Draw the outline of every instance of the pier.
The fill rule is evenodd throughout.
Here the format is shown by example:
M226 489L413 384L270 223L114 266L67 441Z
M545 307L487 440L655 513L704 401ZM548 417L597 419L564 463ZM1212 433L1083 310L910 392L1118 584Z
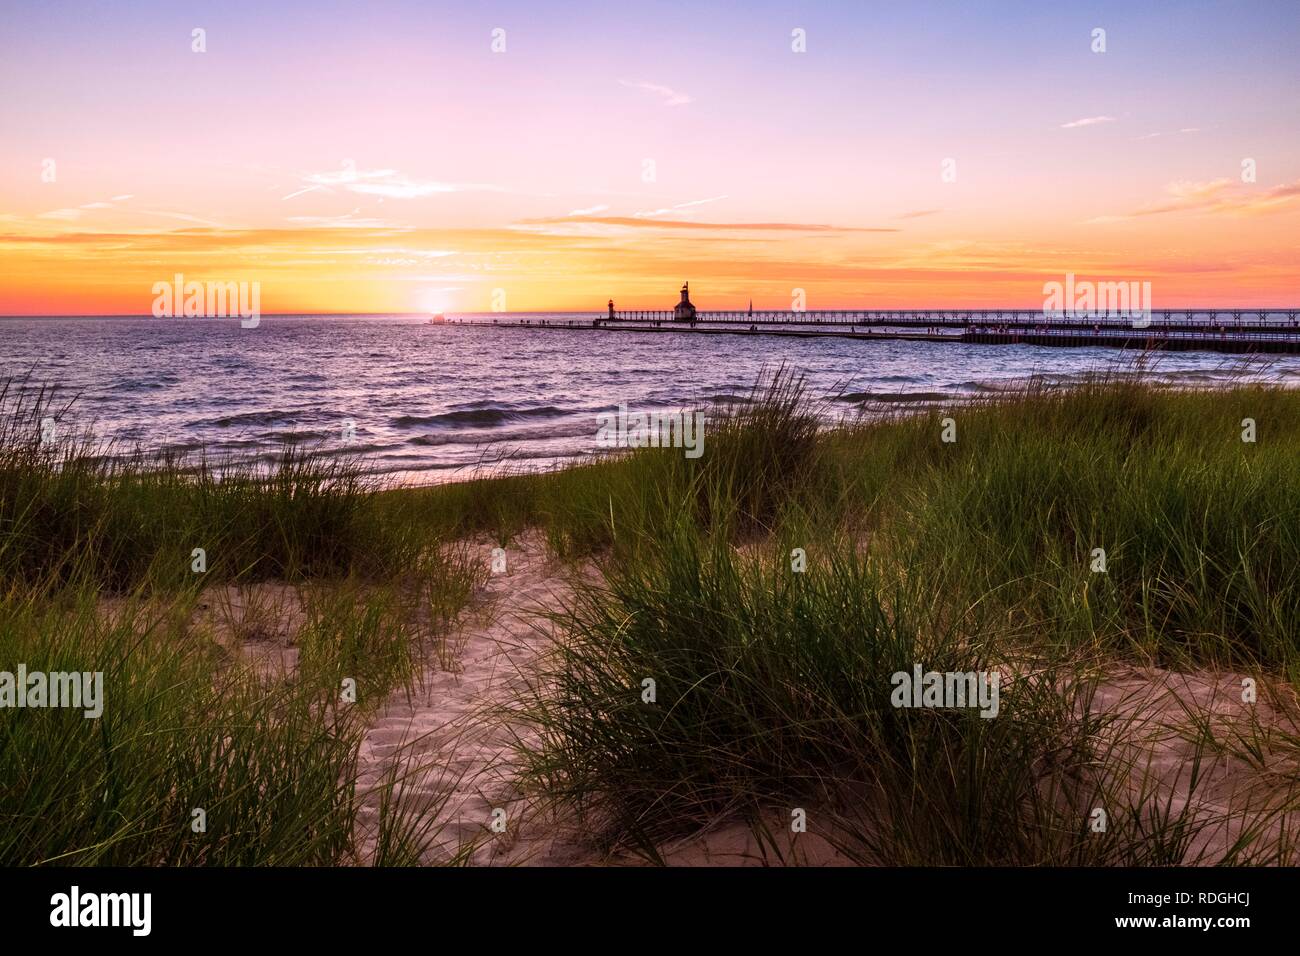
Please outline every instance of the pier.
M611 300L605 313L563 318L503 314L499 317L448 318L452 324L547 330L595 330L611 332L754 335L796 337L832 337L880 341L901 340L990 345L1020 345L1185 351L1200 350L1234 353L1300 353L1300 308L1265 309L1213 308L1154 309L1140 316L1110 312L1079 314L1053 313L1040 309L991 308L973 309L875 309L780 311L767 309L701 310L689 301L687 285L682 286L680 303L668 310L617 310Z

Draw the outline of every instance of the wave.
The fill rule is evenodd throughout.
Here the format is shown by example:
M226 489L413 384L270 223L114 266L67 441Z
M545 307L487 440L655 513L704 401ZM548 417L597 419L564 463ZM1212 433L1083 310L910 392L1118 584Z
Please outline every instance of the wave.
M211 420L200 422L199 425L210 425L222 428L243 425L272 425L278 423L290 423L296 420L300 413L295 411L275 409L267 411L251 412L226 416Z
M1026 378L1008 380L1004 382L978 381L968 381L960 383L956 387L964 392L979 394L992 394L1013 391L1018 387L1022 387L1027 381Z
M581 419L558 427L532 428L522 428L497 432L484 432L418 435L408 440L408 444L423 447L487 444L508 444L512 442L539 442L588 436L594 441L597 423L593 420Z
M325 431L321 430L305 429L307 430L290 430L274 431L262 433L258 437L266 442L296 443L311 442L323 442L338 438L340 433L336 430Z
M892 404L898 404L920 402L938 402L951 400L954 396L946 392L927 391L907 392L875 392L867 391L845 393L835 396L835 400L854 403L869 402Z
M174 375L163 375L154 380L126 379L110 384L105 390L110 392L117 391L133 392L137 391L162 389L170 385L177 384L178 380Z
M528 409L513 409L499 407L468 408L429 416L403 415L390 419L390 424L396 427L405 427L426 425L445 426L495 427L509 422L534 418L554 418L576 414L576 409L564 409L551 405Z

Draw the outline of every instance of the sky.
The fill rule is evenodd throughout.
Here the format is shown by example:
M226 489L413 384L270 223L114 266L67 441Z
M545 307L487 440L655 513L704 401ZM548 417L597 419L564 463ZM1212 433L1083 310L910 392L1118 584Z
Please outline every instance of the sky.
M672 308L686 279L699 308L789 308L800 290L807 308L1039 307L1052 280L1150 281L1152 307L1300 305L1300 2L1268 2L751 2L633 3L213 2L0 0L0 314L149 314L158 281L258 282L262 312L424 312L588 310Z

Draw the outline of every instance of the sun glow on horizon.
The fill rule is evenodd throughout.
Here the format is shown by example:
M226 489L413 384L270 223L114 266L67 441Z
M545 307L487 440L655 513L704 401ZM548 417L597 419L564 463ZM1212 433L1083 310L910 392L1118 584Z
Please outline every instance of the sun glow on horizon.
M777 5L689 12L617 10L580 2L583 36L507 2L508 45L493 53L490 23L463 9L434 24L414 2L365 10L364 25L334 13L304 21L298 8L213 13L206 53L190 51L188 15L149 2L111 16L91 2L23 13L31 41L0 64L13 95L0 105L0 314L147 314L152 284L180 272L200 281L258 281L267 313L551 311L672 308L680 282L689 278L703 308L788 308L798 292L812 309L1041 305L1043 285L1068 273L1104 281L1151 281L1155 307L1297 305L1300 295L1300 125L1291 92L1300 87L1300 6L1271 2L1254 18L1212 9L1182 19L1105 0L1097 7L1113 41L1102 55L1089 49L1090 28L1066 11L942 10L921 2L893 15L884 32L867 11L840 7L802 14L808 50L792 51L787 11ZM989 57L1014 41L1021 57Z

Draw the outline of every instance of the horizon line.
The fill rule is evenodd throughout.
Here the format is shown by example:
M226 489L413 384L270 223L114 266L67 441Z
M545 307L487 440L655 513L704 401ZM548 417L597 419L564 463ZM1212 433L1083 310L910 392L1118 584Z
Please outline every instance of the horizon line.
M539 309L535 310L491 310L336 312L317 311L297 312L258 312L260 318L333 317L350 317L494 315L535 315L580 314L607 315L607 309ZM799 310L755 306L752 311L789 314L839 312L881 313L886 312L988 312L992 311L1047 312L1042 306L996 305L983 304L954 306L832 306ZM151 313L50 312L46 313L0 313L0 319L126 319L131 318L161 321L212 320L237 320L245 317L238 314L215 316L156 316ZM1212 305L1190 306L1184 305L1151 307L1150 312L1199 312L1222 311L1261 312L1300 312L1300 301L1293 305ZM657 312L672 313L672 309L661 306L616 308L615 313L638 312ZM710 313L748 313L748 308L697 308L698 312ZM1100 313L1100 309L1087 310Z

